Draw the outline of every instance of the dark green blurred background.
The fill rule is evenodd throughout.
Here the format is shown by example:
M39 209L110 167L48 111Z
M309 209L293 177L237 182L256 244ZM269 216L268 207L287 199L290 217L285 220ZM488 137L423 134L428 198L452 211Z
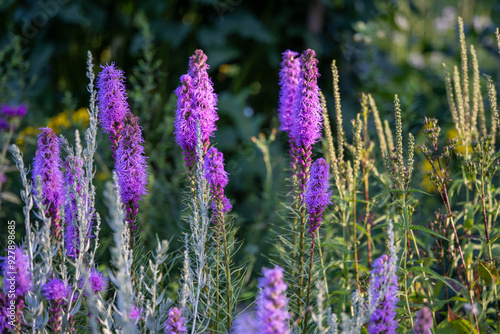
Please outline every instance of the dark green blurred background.
M175 91L181 75L187 72L188 58L199 47L206 52L215 89L219 96L219 114L218 131L213 141L224 154L230 178L227 193L232 202L235 225L239 228L238 238L245 241L238 258L259 257L257 267L265 260L262 256L270 247L269 226L278 221L279 204L286 192L287 138L281 132L270 146L272 185L264 186L267 173L262 153L250 139L262 132L267 136L277 127L278 75L281 53L288 48L300 52L308 47L316 50L320 66L320 86L327 98L331 120L333 115L331 60L336 59L339 67L346 136L351 137L350 121L358 110L361 92L372 93L384 118L392 120L392 103L395 92L401 97L405 130L418 135L425 115L439 117L442 128L451 129L443 79L442 62L453 65L458 61L457 15L464 17L468 42L476 44L481 70L497 79L499 58L493 31L500 23L500 5L492 1L396 1L336 0L288 1L210 0L188 1L0 0L0 49L8 51L0 64L3 76L7 68L13 68L0 92L0 103L28 103L30 112L13 138L22 146L27 164L31 163L36 145L37 128L49 124L59 125L58 132L72 139L76 128L83 132L86 122L72 119L74 111L88 105L85 71L87 50L92 51L97 65L112 61L126 72L131 111L140 117L143 128L150 171L150 194L141 204L141 230L146 249L154 248L153 235L172 240L172 246L177 248L180 235L185 228L182 218L184 185L184 172L180 148L175 145L172 126L175 113ZM104 181L111 179L112 161L107 137L100 132L98 139L97 174L96 184L101 197ZM23 235L21 205L4 201L0 213L1 222L14 218L18 221L18 241ZM23 60L30 64L25 72L14 54L10 50L14 34L20 36ZM19 194L20 179L16 171L7 173L6 191ZM97 208L105 218L107 210L99 199ZM0 245L5 242L6 231L0 231ZM105 227L104 246L111 240ZM422 176L416 176L414 185L419 188ZM321 155L321 144L316 152Z

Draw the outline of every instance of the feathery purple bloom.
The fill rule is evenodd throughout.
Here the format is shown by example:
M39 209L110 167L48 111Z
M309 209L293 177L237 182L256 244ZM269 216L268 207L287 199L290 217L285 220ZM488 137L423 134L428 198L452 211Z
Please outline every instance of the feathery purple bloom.
M169 334L187 334L187 329L184 324L184 319L182 316L181 311L176 307L172 307L168 312L168 318L165 323L164 333Z
M318 61L315 57L315 52L309 48L301 54L300 61L300 71L298 87L296 93L294 110L293 115L293 125L290 130L290 136L295 141L298 146L306 147L310 147L321 138L322 122L322 115L320 102L319 89L317 83L317 79L320 75L317 68Z
M48 218L52 218L52 223L51 228L57 242L61 237L61 229L59 213L59 208L62 203L64 194L63 183L63 174L61 170L60 145L59 139L53 130L49 128L41 128L42 132L38 136L38 147L35 156L33 166L33 184L36 185L37 176L41 177L43 205L45 205L47 211L45 213ZM32 192L36 193L35 187Z
M175 128L174 132L176 136L176 142L184 151L193 152L196 146L196 123L197 117L195 109L194 96L194 88L192 78L187 74L181 76L180 80L181 84L175 91L177 98L177 107L176 116L174 124Z
M49 311L50 317L49 322L49 326L54 333L62 333L62 310L64 302L70 292L70 290L66 283L56 278L53 278L47 283L42 286L43 295L45 296L50 303L50 307Z
M109 280L102 272L95 268L90 269L92 270L87 269L87 270L89 277L89 281L88 279L90 289L95 295L107 289L109 282ZM82 278L79 283L79 286L82 290L84 287L84 279ZM85 297L87 295L86 290L84 293Z
M371 281L369 291L373 301L380 300L374 312L371 315L370 322L368 325L368 332L371 334L383 333L392 334L396 333L397 327L397 322L395 318L396 314L396 305L398 301L397 293L398 295L397 268L390 269L389 266L397 264L391 262L390 257L384 254L374 261L371 273Z
M276 265L274 269L262 268L263 277L259 279L259 285L260 290L257 302L257 318L260 328L262 334L282 334L287 333L289 328L288 321L290 318L287 308L288 301L286 295L287 284L284 283L283 276L283 269Z
M426 307L422 307L417 313L415 322L414 323L414 334L429 334L431 333L430 329L432 328L433 324L433 320L431 311Z
M280 130L289 132L292 128L294 123L293 114L298 83L298 79L300 70L300 61L298 57L299 55L297 52L286 50L282 55L281 69L279 75L280 80L279 84L281 88L279 94L279 105L278 112L279 110Z
M14 254L14 263L9 265L9 261L8 257L3 258L2 271L4 278L4 285L10 284L12 279L14 280L15 290L15 295L18 297L22 297L26 293L33 290L33 286L31 278L31 274L29 271L29 259L28 255L24 253L23 249L15 245Z
M125 85L125 77L123 71L115 67L114 62L109 65L101 66L103 70L99 73L97 82L98 94L99 119L102 127L105 132L110 135L111 145L113 156L117 149L122 127L122 121L129 110L129 106L127 100L127 95Z
M224 161L222 152L220 152L214 147L210 148L205 157L204 166L205 174L204 176L207 181L211 191L213 200L212 204L213 216L212 222L215 224L223 220L223 215L231 210L232 206L224 193L224 189L228 182L228 174L224 169Z
M140 320L141 316L143 310L137 306L135 305L133 305L129 315L130 316L128 317L134 321Z
M256 334L260 333L259 330L258 323L257 325L255 314L252 312L244 312L237 317L236 318L231 333L244 334Z
M116 158L115 167L117 172L118 180L121 190L121 199L125 206L128 221L132 228L136 228L132 221L138 212L138 203L147 193L147 180L148 176L145 152L143 145L144 141L142 135L142 131L139 125L139 119L128 112L123 121L123 127L118 147L116 151Z
M312 237L320 225L322 220L322 214L326 206L331 203L330 199L331 193L329 190L329 182L330 176L328 163L322 158L320 158L314 162L311 169L311 175L308 184L305 200L309 212L310 222L309 232Z

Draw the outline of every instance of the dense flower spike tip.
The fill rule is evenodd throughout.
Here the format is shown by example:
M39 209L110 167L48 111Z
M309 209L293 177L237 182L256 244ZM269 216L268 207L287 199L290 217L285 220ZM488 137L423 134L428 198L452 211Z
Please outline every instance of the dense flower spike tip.
M297 52L286 50L282 55L281 69L279 75L280 80L279 83L280 87L279 98L279 105L278 112L279 110L280 130L283 131L291 131L294 121L293 114L300 70L300 61L298 57L299 55Z
M128 112L123 119L123 127L121 136L116 154L116 158L115 167L117 172L118 180L121 190L121 198L125 206L128 223L134 228L133 221L138 212L138 203L147 193L147 184L148 176L145 152L143 145L144 141L142 134L142 130L139 124L139 118Z
M396 314L396 305L398 301L397 292L398 294L397 269L393 267L391 271L389 267L393 261L391 261L390 257L384 254L376 260L374 261L371 276L370 293L374 301L375 300L379 300L379 304L375 310L371 315L370 322L368 325L368 332L371 334L383 333L392 334L396 333L397 327L397 322L395 318Z
M89 285L90 289L94 295L95 295L107 289L109 282L109 280L102 272L95 268L93 268L90 270L86 269L89 275ZM84 279L82 278L79 283L79 286L82 290L84 287ZM85 290L83 295L87 296L87 294Z
M53 278L47 283L42 286L42 290L43 294L50 303L50 307L49 314L50 314L49 325L54 333L62 333L62 310L64 302L67 298L70 292L70 290L66 283L56 278Z
M263 268L262 271L264 277L259 278L259 285L260 290L257 302L257 317L261 333L266 334L281 334L288 333L289 328L288 321L290 316L287 310L287 305L288 301L285 294L287 287L283 279L283 269L276 265L274 269Z
M64 204L65 220L66 224L65 231L65 242L66 254L74 259L77 253L76 249L79 242L77 219L78 219L77 197L82 196L82 191L81 182L84 176L83 165L83 161L77 157L68 155L64 163L65 170L64 179L64 183L66 187L66 199ZM74 166L74 171L72 171L71 166ZM74 188L76 188L76 192L74 192ZM90 231L90 225L89 227L89 233Z
M304 51L300 58L300 67L301 65L298 87L296 93L295 103L293 116L294 123L290 131L290 135L298 146L309 147L315 143L321 138L322 122L322 114L317 79L320 75L317 68L318 61L315 57L315 52L310 49Z
M49 128L41 128L42 132L38 136L38 145L33 164L33 184L36 185L36 181L39 175L41 178L43 203L46 209L46 216L52 219L52 223L51 227L57 241L61 236L61 230L59 212L59 208L62 204L64 191L63 186L63 174L61 170L60 145L59 139L53 130ZM34 194L36 192L34 187Z
M310 219L309 233L313 237L315 232L320 225L322 220L322 214L326 206L331 203L330 197L332 193L329 190L329 182L330 176L328 163L322 158L320 158L313 163L311 170L311 174L305 198L305 201L308 208Z
M33 286L31 278L31 274L29 270L29 256L25 254L22 248L15 246L14 253L14 259L15 259L13 264L9 264L9 258L7 257L3 258L2 271L4 278L4 284L15 282L15 295L18 297L22 297L26 293L33 290Z
M415 322L414 323L413 333L416 334L429 334L431 333L431 329L433 325L433 320L431 311L426 307L422 307L417 313Z
M212 193L213 203L212 201L213 218L212 220L214 224L224 220L223 219L224 214L230 211L232 207L223 190L228 183L228 174L224 169L224 163L223 154L214 147L211 147L206 155L204 163L205 177Z
M124 72L116 67L114 63L110 65L101 66L103 70L99 73L97 82L98 94L99 120L104 131L110 135L111 145L113 155L117 148L122 126L122 120L129 110L129 106L127 100L127 93L126 93Z
M215 123L219 118L217 112L217 95L214 93L213 84L207 72L209 66L207 63L207 57L202 50L199 49L195 51L194 55L190 57L188 74L192 79L194 90L193 102L196 109L196 114L200 124L203 142L206 149L208 149L209 139L217 129Z
M165 323L164 333L169 334L187 334L187 329L184 324L184 319L182 316L181 311L176 307L172 307L168 312L168 318Z
M177 144L185 151L194 152L196 145L196 121L197 117L195 112L194 101L194 89L192 79L189 75L183 75L180 79L181 84L175 91L177 98L177 107L174 125L175 129L174 132Z

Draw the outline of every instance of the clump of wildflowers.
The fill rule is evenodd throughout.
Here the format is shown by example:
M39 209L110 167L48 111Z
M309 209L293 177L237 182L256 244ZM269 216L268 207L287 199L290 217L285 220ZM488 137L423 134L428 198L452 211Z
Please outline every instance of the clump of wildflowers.
M165 325L164 332L168 334L185 334L187 333L187 329L184 324L184 319L182 316L181 311L176 307L172 307L168 312L168 318L165 323Z
M276 265L275 268L271 269L266 268L262 269L263 277L259 279L259 285L260 290L257 302L257 320L259 324L261 332L264 334L282 334L287 333L289 329L288 320L290 316L287 309L287 305L288 301L285 294L286 293L287 285L283 279L283 269Z
M136 228L134 220L138 212L138 203L147 193L147 180L148 176L145 152L142 144L144 143L138 117L134 116L130 113L127 113L123 120L123 127L121 136L116 154L116 159L115 166L121 191L120 195L125 207L127 221L132 230Z
M50 303L49 315L50 313L49 325L54 333L62 333L62 308L64 303L67 298L70 291L66 283L57 278L53 278L47 283L42 286L43 294Z
M27 112L27 106L23 104L19 104L21 105L2 105L1 108L1 115L6 118L12 118L17 117L22 118L26 116Z
M429 334L431 333L430 329L432 328L433 322L432 314L430 310L426 307L422 307L417 313L415 323L414 321L413 333L416 334Z
M57 243L61 238L61 219L59 215L59 209L62 204L64 194L63 183L63 175L61 170L60 143L58 138L53 130L49 128L41 128L42 132L38 136L38 146L34 160L33 167L33 183L36 184L37 177L41 176L42 192L41 197L43 198L42 203L46 207L45 217L52 219L51 227L54 238Z
M378 301L378 304L371 315L368 330L369 334L384 333L396 333L397 326L397 322L395 318L396 314L396 305L398 301L397 293L398 293L397 271L395 261L385 254L374 261L373 268L371 272L371 282L369 292L373 301Z
M122 126L122 121L127 112L129 112L129 106L127 100L127 95L124 80L125 82L124 72L116 67L114 63L110 65L101 66L103 70L99 73L97 82L98 94L99 119L102 127L105 132L110 135L111 147L113 155L114 156L117 149L121 133Z
M220 152L213 146L206 154L204 163L205 177L211 190L213 199L212 203L213 217L212 221L215 225L219 222L223 222L223 218L224 214L231 210L232 207L228 199L224 193L224 189L228 182L228 174L224 169L224 161L222 152Z
M311 176L308 185L305 200L309 213L310 224L309 229L309 234L313 237L315 232L320 225L322 220L322 214L326 206L331 203L330 199L331 193L329 190L329 182L330 176L328 163L322 158L320 158L313 163L311 171Z

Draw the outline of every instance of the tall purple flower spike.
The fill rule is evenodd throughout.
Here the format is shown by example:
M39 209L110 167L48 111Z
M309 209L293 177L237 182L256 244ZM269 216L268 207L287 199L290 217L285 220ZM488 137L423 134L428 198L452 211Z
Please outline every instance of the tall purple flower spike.
M182 316L181 311L176 307L172 307L168 312L168 318L165 323L164 333L169 334L187 334L187 329L184 324L185 320Z
M66 283L56 278L53 278L47 283L42 286L43 294L50 303L49 315L50 314L49 322L49 326L52 330L53 333L62 333L62 309L70 291Z
M396 312L396 305L398 301L397 292L398 294L397 269L389 271L389 266L394 265L390 259L390 257L384 254L376 260L374 261L373 268L371 272L371 282L369 292L374 300L381 298L379 304L371 316L368 326L368 333L373 334L380 333L395 334L397 329ZM381 287L388 287L382 291L381 292ZM380 293L385 294L380 298ZM389 277L390 272L394 273Z
M286 295L287 284L284 283L283 276L283 269L276 265L274 269L270 269L266 268L262 269L263 277L259 279L259 288L261 289L258 296L257 305L257 318L260 328L260 333L267 334L283 334L288 333L289 329L288 321L290 318L287 308L288 301Z
M66 227L65 228L65 242L66 254L72 258L77 257L77 248L79 244L78 212L76 200L84 195L82 191L81 183L84 177L83 164L82 160L74 156L72 157L68 155L64 163L65 170L64 179L64 183L66 187L66 198L64 206ZM89 236L91 229L91 221L88 222L88 233L87 237ZM76 188L76 193L72 192L74 187ZM70 170L72 165L74 167L74 171Z
M316 231L320 225L322 220L322 214L326 206L331 203L330 197L332 193L329 189L329 182L330 176L328 163L322 158L320 158L314 162L311 169L311 175L306 192L305 201L308 208L310 222L309 233L313 238Z
M305 192L310 173L312 146L321 138L322 118L319 91L317 83L317 79L319 75L317 67L318 62L315 58L315 52L309 48L301 54L300 61L300 69L299 82L294 103L293 118L293 122L289 134L291 143L292 161L292 168L299 182L299 196L302 200Z
M224 163L223 154L214 147L210 148L205 157L204 167L205 171L205 177L212 193L213 200L211 205L213 213L212 223L216 224L224 221L224 215L231 210L232 206L224 193L224 189L228 182L228 174L224 169Z
M102 127L105 132L110 135L111 147L114 158L117 149L120 137L120 133L122 128L122 121L127 112L129 112L129 106L127 100L127 95L125 85L125 77L123 71L115 67L114 62L109 65L101 66L103 70L99 73L97 82L98 94L99 119Z
M279 83L280 87L279 98L279 109L278 107L280 124L280 130L288 132L290 131L294 124L293 113L295 106L295 101L298 83L299 82L300 64L299 55L297 52L286 50L282 55L281 69L279 75L280 80Z
M417 313L415 322L414 323L414 334L431 334L431 329L433 325L433 319L431 310L426 307L422 307Z
M177 104L176 116L174 125L177 144L183 149L183 153L189 177L193 182L195 168L197 160L196 151L196 146L197 142L196 131L197 123L199 123L201 133L204 152L204 156L210 144L209 139L217 129L215 123L219 118L217 112L217 95L214 93L213 84L207 73L209 66L206 62L208 57L201 50L196 50L194 55L190 57L188 74L180 77L181 84L175 91L178 99Z
M121 198L125 207L126 215L126 219L132 231L136 228L134 220L138 212L139 201L147 194L147 182L148 176L146 159L144 147L142 145L144 141L138 117L134 116L129 112L125 116L123 120L123 127L122 132L116 153L115 167L117 172L118 182L121 189Z
M41 128L42 132L38 136L38 147L35 156L33 166L33 184L36 185L36 181L39 175L41 177L42 191L42 204L46 207L45 217L52 219L51 228L54 239L57 243L61 238L61 219L59 215L59 208L62 204L64 192L63 185L63 175L61 169L60 146L59 139L53 130L49 128ZM34 186L34 193L36 193L36 189Z

